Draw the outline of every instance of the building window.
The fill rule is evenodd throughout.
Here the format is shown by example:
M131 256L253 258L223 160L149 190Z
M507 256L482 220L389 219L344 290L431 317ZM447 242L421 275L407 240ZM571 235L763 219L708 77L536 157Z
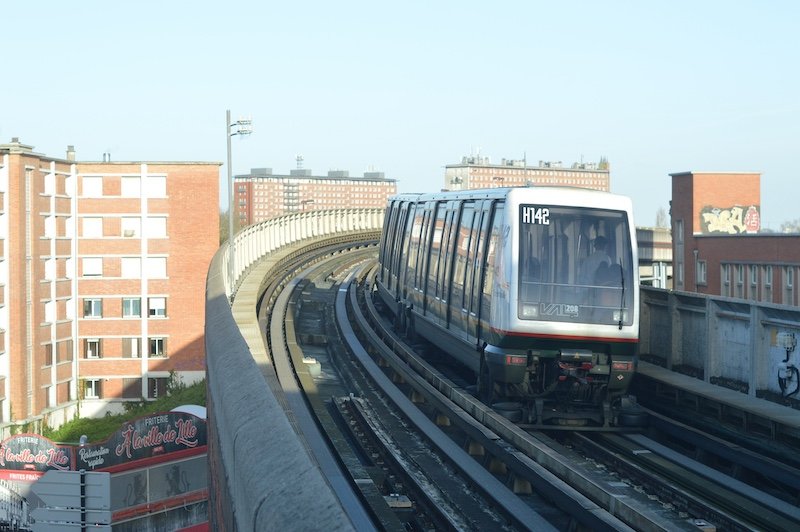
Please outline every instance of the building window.
M166 298L162 297L149 297L148 300L148 317L159 317L163 318L166 317Z
M86 257L82 259L83 272L83 276L102 276L103 272L103 261L102 257Z
M166 217L148 217L145 221L145 233L148 238L164 238L167 236L166 225Z
M85 358L102 358L101 345L101 339L97 338L86 338L84 345L84 354Z
M97 399L101 397L101 383L100 379L86 379L83 381L84 385L84 397L87 399Z
M91 197L98 198L103 196L103 181L102 176L84 176L82 179L82 197Z
M121 179L121 196L123 197L136 198L140 197L141 180L139 176L123 176Z
M85 217L82 219L83 231L83 238L99 238L103 236L103 218L99 217Z
M149 350L148 355L151 357L166 357L166 338L160 337L148 338L149 346Z
M166 257L149 257L146 259L147 277L149 279L153 279L166 278Z
M162 377L160 378L147 378L148 384L148 399L155 399L166 396L168 377Z
M739 285L743 285L744 281L744 265L740 264L738 265L737 266L737 284Z
M786 281L786 285L789 289L793 287L794 267L788 265L785 269Z
M136 318L141 317L141 298L122 298L122 318Z
M147 176L145 184L146 188L145 190L147 198L163 198L167 197L166 190L166 176Z
M102 299L98 298L84 298L83 303L83 318L102 318Z
M756 265L751 265L749 269L750 269L750 284L755 287L757 285L758 281L758 266Z
M140 279L141 275L141 259L138 257L123 257L121 260L121 277L128 279Z
M764 280L765 286L770 287L772 286L773 278L773 272L772 265L766 265L764 268Z
M123 358L140 358L141 354L140 345L140 338L136 337L130 338L122 338L122 354Z
M121 236L124 238L135 238L139 236L141 223L141 218L137 217L121 217Z
M704 260L697 260L697 283L704 285L707 283L707 262Z
M52 366L53 364L53 345L50 343L44 345L45 351L45 366Z
M675 225L675 230L676 236L675 234L676 242L679 243L683 243L684 238L683 235L683 220L676 220Z
M142 392L141 388L142 384L142 378L123 378L122 381L123 387L122 394L122 398L129 399L137 399L142 397Z

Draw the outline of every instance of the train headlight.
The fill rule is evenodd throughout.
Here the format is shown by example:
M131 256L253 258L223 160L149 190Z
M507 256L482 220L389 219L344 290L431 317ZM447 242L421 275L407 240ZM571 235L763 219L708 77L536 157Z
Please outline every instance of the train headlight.
M522 304L521 309L521 317L525 319L530 319L538 317L538 305Z
M625 310L616 310L613 312L613 316L612 321L615 322L621 322L619 321L626 322L628 319L628 312Z

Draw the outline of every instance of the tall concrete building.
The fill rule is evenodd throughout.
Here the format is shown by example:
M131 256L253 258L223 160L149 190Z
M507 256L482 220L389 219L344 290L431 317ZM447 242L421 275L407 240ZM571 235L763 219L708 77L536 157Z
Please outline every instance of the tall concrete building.
M516 186L572 186L606 191L610 191L610 175L608 162L604 159L597 163L575 163L567 167L560 162L540 161L536 164L529 164L525 159L502 159L500 164L492 164L488 156L464 156L460 163L446 165L443 190L459 190Z
M42 420L54 426L73 417L79 409L82 416L121 410L121 402L163 395L173 373L188 383L204 377L204 294L206 271L219 243L218 197L219 163L195 162L113 162L107 154L101 162L78 162L71 146L63 159L42 155L15 138L9 144L0 144L0 237L2 244L0 267L0 427L8 429L9 423Z
M385 207L388 198L397 192L396 180L386 178L382 172L365 172L362 177L350 177L349 172L342 170L329 171L326 176L314 176L311 170L299 168L291 170L289 174L273 174L271 168L253 168L249 174L234 176L234 211L236 215L235 222L242 227L281 215L307 211L353 207L360 208Z

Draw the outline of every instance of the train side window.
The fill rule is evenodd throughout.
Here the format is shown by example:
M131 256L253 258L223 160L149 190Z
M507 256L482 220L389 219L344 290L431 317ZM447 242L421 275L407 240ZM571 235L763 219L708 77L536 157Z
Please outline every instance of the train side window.
M455 236L455 244L454 249L455 257L453 279L452 294L451 298L453 302L460 304L462 308L465 308L464 301L464 291L468 260L468 252L470 244L470 238L474 215L474 206L473 202L465 202L463 205L460 222L457 226L459 230Z
M427 279L425 293L431 296L438 296L437 285L438 275L441 261L444 228L446 212L445 204L440 202L435 204L435 213L432 217L430 246L429 251L429 264L426 277Z
M381 261L383 267L380 272L382 280L387 280L384 276L384 271L388 270L390 264L391 264L390 260L394 243L395 235L395 228L397 216L397 204L393 202L388 206L386 211L383 230L385 237L382 243L382 247L380 251Z
M416 287L418 263L420 253L422 229L424 214L423 204L417 204L414 213L409 248L408 270L407 278L412 285Z
M414 286L424 292L427 274L427 270L430 262L430 241L432 221L432 208L427 205L425 206L422 227L422 232L417 263L417 278Z
M491 309L491 292L493 285L496 272L496 267L503 267L498 262L498 253L502 253L502 228L504 205L502 202L498 202L492 216L491 230L489 237L486 261L486 266L484 270L484 275L482 295L483 299L480 314L488 319Z
M405 280L409 268L407 268L410 249L411 235L414 225L414 204L408 204L403 217L403 227L401 244L399 248L398 258L393 270L397 272L398 280L398 294L401 289L405 297Z
M484 215L480 208L480 205L476 205L476 210L474 214L470 230L468 251L467 256L462 307L466 311L470 311L470 302L472 298L472 294L473 278L476 270L477 254L477 249L480 231L481 221Z
M448 216L445 227L443 250L443 256L441 269L441 275L439 279L439 295L444 303L450 299L450 287L452 283L451 279L453 256L453 246L455 239L455 232L454 227L457 227L459 211L457 203L451 202L448 208Z
M471 314L478 315L480 298L482 291L481 280L485 265L485 251L490 214L491 203L486 202L483 207L480 218L480 224L477 235L477 244L473 255L474 259L471 265L471 269L473 273L470 285L470 291L471 297L469 310Z

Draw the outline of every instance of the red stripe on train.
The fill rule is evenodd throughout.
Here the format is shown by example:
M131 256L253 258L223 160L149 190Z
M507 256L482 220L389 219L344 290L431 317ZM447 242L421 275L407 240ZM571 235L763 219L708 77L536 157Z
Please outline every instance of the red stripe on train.
M590 341L596 342L619 343L639 343L639 338L616 338L587 336L567 335L559 335L535 333L529 333L514 331L507 331L491 328L494 333L508 336L538 338L546 339L565 340Z

